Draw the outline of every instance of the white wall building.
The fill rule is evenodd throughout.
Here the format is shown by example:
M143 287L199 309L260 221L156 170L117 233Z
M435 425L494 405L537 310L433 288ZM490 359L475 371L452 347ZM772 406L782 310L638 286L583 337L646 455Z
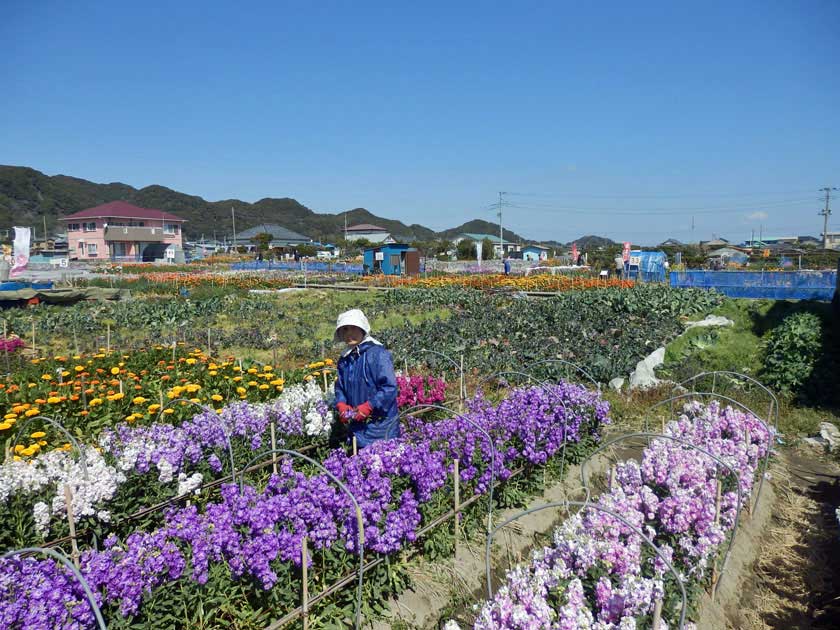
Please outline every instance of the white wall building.
M351 241L365 239L371 243L376 244L386 244L395 242L390 233L384 228L369 224L360 224L346 228L346 240Z

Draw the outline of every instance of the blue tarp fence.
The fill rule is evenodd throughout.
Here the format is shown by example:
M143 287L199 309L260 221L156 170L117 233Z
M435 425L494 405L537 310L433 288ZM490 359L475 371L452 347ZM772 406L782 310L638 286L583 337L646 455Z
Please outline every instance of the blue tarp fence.
M231 263L231 270L250 271L275 270L316 272L356 274L362 274L364 267L360 264L336 263L325 262L301 261L297 262L291 261L255 261L251 262Z
M730 297L765 299L810 299L831 301L837 284L837 271L721 271L687 270L670 273L670 286L680 288L692 288L714 289Z

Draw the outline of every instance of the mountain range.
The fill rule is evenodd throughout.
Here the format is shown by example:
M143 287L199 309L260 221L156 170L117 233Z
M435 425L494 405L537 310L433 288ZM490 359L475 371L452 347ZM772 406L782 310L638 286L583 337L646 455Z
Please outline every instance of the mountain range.
M98 184L84 179L63 175L50 176L29 167L0 165L0 228L20 224L34 226L36 237L41 238L45 218L48 232L55 232L58 218L108 202L120 200L143 207L165 210L188 220L184 227L187 238L222 238L232 233L231 208L235 209L237 231L263 223L278 224L317 240L325 242L341 239L346 218L348 225L367 223L384 227L400 241L426 241L444 238L450 239L463 232L497 234L499 225L478 219L438 232L419 224L409 224L378 216L361 207L337 214L318 213L290 198L265 198L253 203L233 199L209 201L155 184L139 189L123 183ZM514 242L537 242L504 229L504 239ZM610 240L597 237L582 237L603 244L613 244ZM562 246L551 241L549 245Z

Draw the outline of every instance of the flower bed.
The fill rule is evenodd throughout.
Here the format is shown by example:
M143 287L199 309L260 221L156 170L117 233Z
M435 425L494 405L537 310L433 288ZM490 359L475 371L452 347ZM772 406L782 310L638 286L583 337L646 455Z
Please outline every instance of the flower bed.
M677 570L689 593L691 608L700 590L710 581L711 568L734 527L738 498L735 484L739 483L746 503L749 499L758 465L770 444L770 433L756 417L711 402L708 406L695 402L686 406L684 415L667 425L666 434L699 446L732 466L739 476L736 480L705 454L668 439L653 440L643 453L640 463L629 460L617 466L613 489L599 497L597 504L620 515L648 536ZM609 514L595 510L585 510L571 518L555 531L553 544L533 553L531 564L510 570L505 584L479 612L475 629L624 628L647 627L651 622L656 600L663 600L663 627L675 627L682 601L672 575L637 533ZM719 509L716 516L717 477L725 478Z
M299 562L302 537L308 537L314 560L331 575L340 575L352 567L356 544L355 514L351 501L322 474L303 475L284 460L278 475L272 475L263 491L246 485L242 494L234 484L223 485L221 502L208 504L202 512L196 505L169 511L160 527L148 532L137 532L121 540L110 536L103 551L84 550L80 567L110 616L124 616L148 627L160 627L167 611L185 609L190 585L200 584L206 593L230 593L244 583L242 606L250 606L254 617L265 616L264 602L271 601L274 611L295 605L295 565ZM485 493L491 445L481 432L457 418L424 425L415 421L400 439L380 442L351 456L339 448L324 460L324 466L351 488L362 509L366 547L379 553L394 553L414 541L418 526L445 511L448 479L453 468L449 458L456 455L464 464L461 477L465 493ZM608 422L608 405L595 394L572 385L515 389L507 400L495 407L480 398L472 403L467 417L491 434L496 453L496 477L504 480L515 466L527 463L537 465L561 450L564 441L576 445L592 445L602 423ZM80 588L53 561L30 558L0 561L0 620L10 627L44 628L77 622L80 627L90 627L94 620ZM179 580L182 588L162 588Z

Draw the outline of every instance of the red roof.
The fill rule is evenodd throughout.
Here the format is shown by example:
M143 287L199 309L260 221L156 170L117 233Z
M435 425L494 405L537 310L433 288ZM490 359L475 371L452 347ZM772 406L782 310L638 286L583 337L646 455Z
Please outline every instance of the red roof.
M347 227L347 231L363 231L367 232L374 231L387 231L386 229L381 227L370 224L360 224L358 225Z
M187 221L177 216L161 210L155 209L143 208L121 201L114 201L91 208L83 210L67 216L58 218L62 221L90 218L116 218L162 220L181 222Z

